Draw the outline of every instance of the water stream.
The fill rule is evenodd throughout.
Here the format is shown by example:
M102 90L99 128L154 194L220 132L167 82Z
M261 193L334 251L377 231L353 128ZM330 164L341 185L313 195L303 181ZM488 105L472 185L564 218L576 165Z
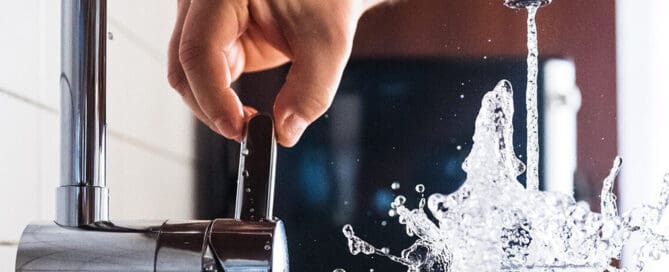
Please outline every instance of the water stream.
M536 21L536 16L539 6L537 5L532 5L528 7L528 13L527 26L528 30L527 39L528 54L527 59L527 80L526 99L527 121L527 170L526 185L529 190L539 190L539 144L538 107L537 85L538 65L538 43Z
M406 198L400 195L392 202L389 214L397 217L399 223L405 225L406 234L417 239L412 246L403 250L399 256L392 255L387 248L378 248L358 237L351 225L342 227L352 255L380 255L407 267L408 272L449 271L607 271L641 272L648 261L669 253L669 240L658 227L669 202L669 175L665 176L656 201L620 215L613 192L614 182L622 164L622 158L615 158L611 171L604 180L601 195L602 213L592 212L586 202L576 202L572 196L554 192L538 191L538 115L536 102L538 61L535 16L538 7L530 7L528 21L528 85L527 89L528 149L527 189L516 178L525 172L526 168L513 151L513 91L511 83L505 80L500 81L493 90L484 95L476 121L472 149L462 166L467 175L466 181L456 192L449 194L431 194L428 199L422 196L417 208L406 207ZM612 260L620 259L623 247L633 235L640 237L641 243L632 261L624 268L612 267ZM416 188L418 194L423 195L425 187L421 185ZM437 221L431 220L427 212Z

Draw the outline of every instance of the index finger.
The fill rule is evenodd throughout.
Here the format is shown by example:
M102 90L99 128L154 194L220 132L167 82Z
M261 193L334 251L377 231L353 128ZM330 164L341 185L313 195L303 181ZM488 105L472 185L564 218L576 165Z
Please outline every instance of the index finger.
M239 76L244 66L244 52L240 45L238 40L242 27L243 17L248 16L245 9L237 6L236 1L203 0L192 2L185 21L179 49L179 59L194 96L202 111L211 122L225 137L233 139L240 137L242 132L244 113L242 104L238 97L230 86L233 78Z

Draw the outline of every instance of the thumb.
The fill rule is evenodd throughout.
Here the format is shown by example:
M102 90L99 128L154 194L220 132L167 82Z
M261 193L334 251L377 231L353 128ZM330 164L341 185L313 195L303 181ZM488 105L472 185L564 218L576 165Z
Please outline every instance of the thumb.
M340 37L340 41L333 41L316 40L312 43L307 43L304 49L293 50L301 53L296 55L285 82L277 96L274 107L274 114L276 121L276 126L278 142L285 147L291 147L295 145L309 125L327 111L333 100L352 47L352 42L345 37Z

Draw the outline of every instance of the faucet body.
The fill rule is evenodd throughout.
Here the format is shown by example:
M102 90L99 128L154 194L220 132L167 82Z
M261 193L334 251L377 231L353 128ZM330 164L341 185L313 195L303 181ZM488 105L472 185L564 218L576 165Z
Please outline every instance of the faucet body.
M259 114L249 121L240 154L240 163L235 218L198 221L169 220L114 222L109 221L109 195L105 179L105 110L106 0L62 0L61 105L61 164L62 172L60 184L56 192L56 221L30 224L24 230L17 253L16 271L138 271L180 271L235 272L288 271L288 254L284 226L281 221L273 217L274 177L276 145L273 120L269 115Z
M105 165L106 91L106 0L85 1L77 0L62 0L61 35L61 75L60 79L61 95L61 170L60 185L57 189L56 198L56 222L61 225L72 227L90 224L99 221L109 221L109 194L106 185Z
M16 271L39 271L102 272L117 271L150 272L178 271L183 272L209 272L288 271L287 247L284 228L281 221L254 221L250 222L231 219L218 219L199 221L138 221L120 222L117 226L107 222L84 228L65 228L49 222L28 225L23 234L17 256Z

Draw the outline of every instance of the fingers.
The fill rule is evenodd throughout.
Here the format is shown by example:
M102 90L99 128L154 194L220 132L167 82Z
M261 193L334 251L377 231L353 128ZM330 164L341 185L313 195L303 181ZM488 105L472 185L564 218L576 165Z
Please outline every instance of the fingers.
M245 113L241 102L230 86L232 79L240 75L244 66L244 51L238 39L244 27L243 22L247 20L246 8L236 6L238 1L192 1L184 21L178 51L178 58L198 109L216 131L229 139L239 139L242 134Z
M275 101L274 114L277 125L277 139L280 144L287 147L291 147L295 145L308 125L317 119L328 109L332 102L341 78L345 64L350 54L352 44L351 39L344 36L334 36L333 39L327 39L315 38L294 49L297 53L285 82Z
M193 95L179 60L179 47L183 26L190 4L190 0L179 0L177 3L177 16L175 26L169 43L168 54L168 81L172 87L180 94L185 103L189 106L196 117L206 125L215 131L215 128L213 125L202 111L196 101Z
M244 107L230 85L244 70L250 71L262 69L267 65L273 66L285 62L288 56L293 59L293 64L285 83L276 99L274 110L278 143L288 147L293 146L299 139L308 125L324 113L332 102L346 62L350 54L355 25L354 20L345 20L345 16L331 16L342 20L338 22L308 21L297 24L287 24L289 36L285 40L251 31L242 37L248 26L249 18L248 7L242 6L246 1L231 1L201 0L197 1L181 0L174 32L170 43L168 80L173 87L178 91L197 117L210 127L227 138L240 140L245 121L256 112L253 108Z

